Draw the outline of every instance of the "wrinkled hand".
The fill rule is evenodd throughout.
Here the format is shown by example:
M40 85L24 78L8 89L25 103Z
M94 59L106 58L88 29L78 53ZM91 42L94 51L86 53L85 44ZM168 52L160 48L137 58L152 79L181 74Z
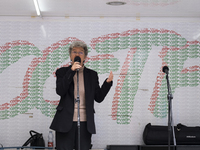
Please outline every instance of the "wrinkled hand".
M113 74L111 70L108 78L106 81L106 82L110 83L113 79Z
M71 70L75 71L76 70L81 68L82 67L79 62L74 62L71 68Z

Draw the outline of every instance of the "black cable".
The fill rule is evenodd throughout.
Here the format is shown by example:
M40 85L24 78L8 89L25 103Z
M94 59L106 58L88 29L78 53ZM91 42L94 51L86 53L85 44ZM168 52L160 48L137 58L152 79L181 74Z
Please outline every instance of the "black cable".
M3 149L3 146L0 142L0 144Z

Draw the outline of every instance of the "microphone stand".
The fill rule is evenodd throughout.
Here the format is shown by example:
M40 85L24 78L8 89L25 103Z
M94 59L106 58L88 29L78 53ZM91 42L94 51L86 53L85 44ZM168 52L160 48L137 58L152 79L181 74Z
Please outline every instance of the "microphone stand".
M78 105L78 111L77 118L78 122L77 120L78 134L78 150L80 150L80 108L79 110L80 106L80 102L79 91L79 69L77 69L77 97L76 101Z
M171 114L172 110L171 112L172 108L171 100L173 99L173 96L171 92L171 89L168 77L168 71L166 72L166 76L168 91L168 97L167 95L168 101L168 150L170 150L171 134L172 124L171 126L172 120L172 112Z

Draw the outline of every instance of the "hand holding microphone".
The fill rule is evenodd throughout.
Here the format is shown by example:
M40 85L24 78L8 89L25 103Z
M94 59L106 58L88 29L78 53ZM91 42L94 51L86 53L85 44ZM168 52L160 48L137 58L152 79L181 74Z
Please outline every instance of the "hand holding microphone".
M74 62L71 68L74 72L76 70L79 71L79 69L83 66L79 65L81 64L81 58L78 56L77 55L74 59Z

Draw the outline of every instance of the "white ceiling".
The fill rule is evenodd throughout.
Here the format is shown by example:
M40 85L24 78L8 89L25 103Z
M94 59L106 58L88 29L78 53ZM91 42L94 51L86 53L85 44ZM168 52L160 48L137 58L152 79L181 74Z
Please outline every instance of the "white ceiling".
M108 2L113 1L111 0L38 0L39 6L41 11L42 17L200 17L200 0L121 0L127 4L120 6L112 6L105 4ZM37 16L33 0L0 0L0 16L18 16L22 17L33 16ZM119 1L119 0L112 0L114 1Z

